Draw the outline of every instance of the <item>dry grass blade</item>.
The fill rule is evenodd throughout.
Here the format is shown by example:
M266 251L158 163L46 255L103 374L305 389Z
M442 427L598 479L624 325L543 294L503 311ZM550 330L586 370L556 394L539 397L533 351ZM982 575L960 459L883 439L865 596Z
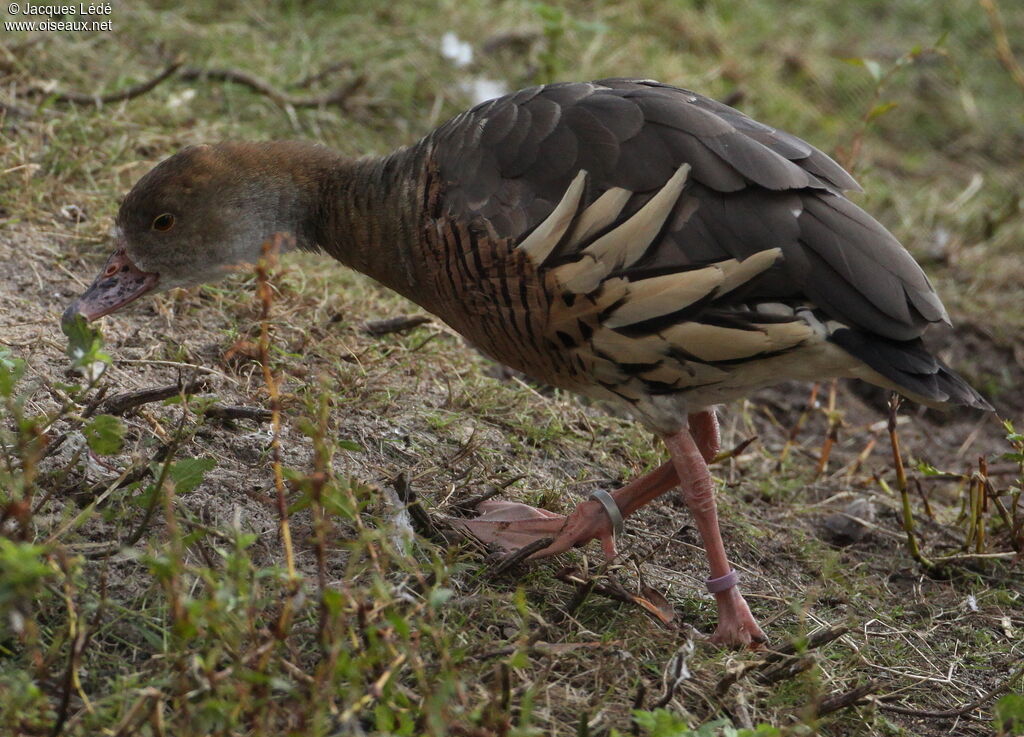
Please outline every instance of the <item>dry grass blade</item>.
M1024 665L1019 664L1011 674L996 686L978 698L962 706L944 710L931 710L915 709L887 703L879 703L878 706L883 710L906 715L931 718L950 719L964 716L974 711L992 700L996 697L1010 690L1024 675Z
M1019 87L1024 91L1024 71L1014 55L1006 30L1000 9L995 0L979 0L980 4L987 14L994 39L997 58Z

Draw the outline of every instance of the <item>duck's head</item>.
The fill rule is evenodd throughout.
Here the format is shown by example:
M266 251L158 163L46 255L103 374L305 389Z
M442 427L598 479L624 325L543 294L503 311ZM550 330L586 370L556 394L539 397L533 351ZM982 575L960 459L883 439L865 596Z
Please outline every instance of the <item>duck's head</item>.
M279 233L291 236L285 242L306 246L313 240L315 209L306 201L317 196L317 178L322 176L323 148L305 143L281 142L273 143L224 143L188 147L157 165L137 182L121 205L114 227L115 249L101 272L86 291L66 309L63 320L69 321L79 314L90 320L112 313L147 293L215 281L261 258L263 244Z

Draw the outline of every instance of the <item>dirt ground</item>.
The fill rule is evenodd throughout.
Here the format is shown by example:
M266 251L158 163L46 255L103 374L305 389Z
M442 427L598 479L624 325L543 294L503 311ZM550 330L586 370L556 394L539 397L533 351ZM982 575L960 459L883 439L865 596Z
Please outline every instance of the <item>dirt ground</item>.
M726 539L754 608L773 637L842 624L851 629L826 647L818 689L839 692L866 678L918 709L944 710L969 702L999 684L1020 652L1022 571L982 559L952 568L943 578L927 577L905 552L897 498L882 491L875 476L893 478L885 425L885 393L861 386L839 385L835 401L843 419L826 473L812 474L828 429L828 385L818 388L816 407L800 420L811 394L808 385L782 385L722 411L725 448L757 435L749 449L715 469L723 484L720 503ZM658 450L640 458L621 446L637 445L633 423L536 386L483 376L501 373L437 322L415 330L412 345L392 336L370 337L360 329L363 320L391 315L358 314L360 299L335 294L318 304L303 290L282 288L275 337L291 356L283 376L285 395L330 377L351 396L331 409L331 427L363 449L336 458L337 471L385 489L403 472L439 521L457 500L514 480L504 494L565 510L595 487L612 488L651 462ZM661 646L670 653L690 626L706 633L713 625L713 605L701 591L704 566L698 538L680 501L670 494L630 520L617 577L628 587L650 586L667 596L672 625L658 625L622 604L598 603L575 614L563 636L570 640L604 628L609 615L647 633L593 668L578 661L558 664L558 686L546 691L553 724L581 698L581 690L604 689L609 695L597 724L620 724L633 694L615 691L618 659L626 658L629 673ZM225 307L216 289L158 297L103 320L106 348L113 358L108 380L110 394L202 379L205 395L226 406L261 407L266 401L256 363L228 355L255 325L255 306L242 299ZM3 287L0 291L1 341L30 364L32 410L44 413L57 407L68 364L58 315L98 269L98 248L78 257L73 232L8 227L0 236ZM245 419L205 425L178 453L217 460L204 482L181 502L212 527L238 525L259 535L252 554L267 565L280 555L266 424ZM966 472L1006 434L996 417L967 412L944 415L907 405L898 431L906 456L948 472ZM146 449L163 421L180 416L183 408L152 403L128 413L129 438L123 456L85 464L64 488L80 490L110 479ZM942 356L954 366L1000 366L1018 382L1024 361L976 324L960 324L956 333L933 336ZM919 487L933 502L934 520L917 509L922 538L931 556L957 550L956 515L962 489L954 482L923 478ZM672 701L699 713L725 672L743 663L702 649ZM987 727L969 713L953 721L879 711L869 718L903 726L914 734L988 734ZM106 573L111 595L128 602L147 588L132 554L115 554ZM773 713L771 683L735 688L725 702L738 719ZM72 548L86 555L103 549L123 532L122 521L97 516L89 522ZM557 415L563 438L518 442L518 428L501 417L524 410L542 424ZM310 440L287 420L280 441L286 467L309 467L312 451ZM574 592L566 583L527 590L541 611L568 607ZM70 498L51 500L35 519L42 529L67 519L68 504L87 504L72 491ZM995 399L1001 416L1022 416L1022 397L1012 392ZM290 259L285 285L319 263L308 256ZM69 437L47 463L65 465L82 440ZM300 541L297 559L300 570L315 576L314 552ZM346 555L339 546L331 556L331 576L343 577ZM310 535L310 521L301 515L295 521L298 541ZM523 571L484 584L499 593ZM1017 466L1001 462L989 471L1008 480ZM589 549L576 568L596 565L598 551ZM379 288L355 276L356 295ZM462 576L465 596L480 586L473 576ZM785 463L778 462L793 428L798 426ZM165 535L158 520L145 534L156 540ZM418 312L395 298L393 314ZM518 406L505 406L510 386Z

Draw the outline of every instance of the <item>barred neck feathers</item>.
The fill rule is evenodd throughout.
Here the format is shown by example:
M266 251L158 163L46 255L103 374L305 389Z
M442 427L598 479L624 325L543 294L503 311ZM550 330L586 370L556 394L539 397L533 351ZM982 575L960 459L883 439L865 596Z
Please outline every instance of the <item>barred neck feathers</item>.
M425 164L426 157L422 144L399 150L385 157L370 157L346 161L331 172L321 194L315 245L338 260L416 301L422 289L412 250L421 223Z

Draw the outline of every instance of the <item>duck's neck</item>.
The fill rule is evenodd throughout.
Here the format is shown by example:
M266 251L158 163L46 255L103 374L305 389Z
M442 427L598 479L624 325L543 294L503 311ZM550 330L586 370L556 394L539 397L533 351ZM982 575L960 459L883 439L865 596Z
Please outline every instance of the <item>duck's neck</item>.
M338 159L323 178L323 187L318 197L319 209L316 219L315 246L347 265L374 278L408 297L415 299L420 296L414 261L414 245L422 218L421 207L425 153L420 145L400 150L386 157L352 160Z

